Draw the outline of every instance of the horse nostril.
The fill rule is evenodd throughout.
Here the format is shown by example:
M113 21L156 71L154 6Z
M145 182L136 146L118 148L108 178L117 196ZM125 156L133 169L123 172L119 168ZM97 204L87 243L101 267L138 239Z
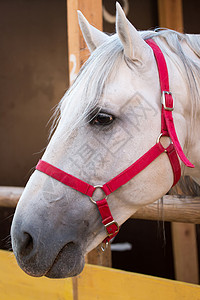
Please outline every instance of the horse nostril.
M29 233L25 232L24 231L22 243L20 249L20 253L22 256L26 256L30 254L33 249L33 239L31 235Z

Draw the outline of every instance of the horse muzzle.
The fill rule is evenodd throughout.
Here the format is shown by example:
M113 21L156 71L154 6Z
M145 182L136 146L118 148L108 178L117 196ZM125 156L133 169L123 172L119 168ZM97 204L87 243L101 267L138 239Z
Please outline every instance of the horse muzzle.
M40 229L30 227L28 231L28 225L25 230L24 222L13 222L11 230L12 243L13 251L17 260L18 264L24 272L31 276L38 277L45 276L51 278L61 278L72 277L80 273L84 266L84 259L83 246L80 242L76 241L70 236L63 238L55 235L51 229L44 237L41 237L41 233Z

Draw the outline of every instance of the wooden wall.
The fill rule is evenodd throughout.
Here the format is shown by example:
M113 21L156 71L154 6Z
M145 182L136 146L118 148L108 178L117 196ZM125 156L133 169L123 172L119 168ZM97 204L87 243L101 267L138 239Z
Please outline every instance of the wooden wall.
M13 185L24 186L30 175L30 169L34 166L41 154L37 154L47 145L48 130L46 125L52 113L51 110L63 95L68 86L67 73L67 48L66 25L66 0L40 0L36 1L18 0L6 0L0 2L0 71L0 135L1 139L0 154L0 185Z

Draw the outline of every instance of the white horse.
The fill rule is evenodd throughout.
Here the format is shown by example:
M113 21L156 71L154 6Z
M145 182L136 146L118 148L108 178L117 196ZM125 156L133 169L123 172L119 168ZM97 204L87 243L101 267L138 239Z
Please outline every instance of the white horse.
M200 37L195 35L185 35L170 30L138 32L127 19L121 7L117 3L116 34L109 36L101 32L90 25L79 11L79 21L83 35L91 52L91 56L82 68L74 83L66 93L58 106L60 114L58 122L49 144L43 156L43 160L93 185L105 183L125 169L153 146L160 132L161 122L161 95L157 64L152 50L145 40L150 38L154 40L163 52L167 63L170 87L175 103L175 108L173 113L176 132L183 150L191 162L195 165L194 169L187 168L181 163L182 173L190 176L200 185L200 110L199 88L200 60ZM84 256L101 242L106 236L106 231L102 225L100 215L95 204L89 201L89 197L36 170L31 177L18 204L11 229L12 244L15 255L20 266L27 274L34 276L45 276L54 278L74 276L80 273L84 266ZM163 153L131 180L110 195L108 201L110 209L115 220L121 225L141 207L155 201L168 192L173 183L173 172L168 156ZM169 137L161 137L162 143L168 145Z

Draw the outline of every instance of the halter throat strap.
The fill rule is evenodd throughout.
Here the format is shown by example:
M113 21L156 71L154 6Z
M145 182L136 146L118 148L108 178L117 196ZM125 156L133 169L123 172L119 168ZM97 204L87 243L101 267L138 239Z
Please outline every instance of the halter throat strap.
M155 42L151 38L145 42L152 48L157 64L160 82L161 92L161 101L162 105L161 110L161 133L158 138L156 144L135 162L130 166L118 175L103 185L101 186L94 186L87 183L72 175L67 173L60 169L42 160L38 162L36 169L72 188L90 197L90 200L97 205L100 214L107 233L107 237L103 242L107 243L119 232L119 226L115 220L114 220L109 208L107 201L108 195L112 193L123 185L124 185L143 170L159 156L163 153L167 154L173 170L174 178L173 186L177 183L181 175L181 168L177 154L186 166L193 168L193 164L188 160L184 154L176 134L175 128L172 115L172 112L174 108L174 104L172 95L169 89L169 77L166 62L162 52ZM105 192L105 196L103 199L96 201L92 198L94 192L97 188L101 188ZM167 136L171 138L171 144L165 149L160 142L161 136Z

